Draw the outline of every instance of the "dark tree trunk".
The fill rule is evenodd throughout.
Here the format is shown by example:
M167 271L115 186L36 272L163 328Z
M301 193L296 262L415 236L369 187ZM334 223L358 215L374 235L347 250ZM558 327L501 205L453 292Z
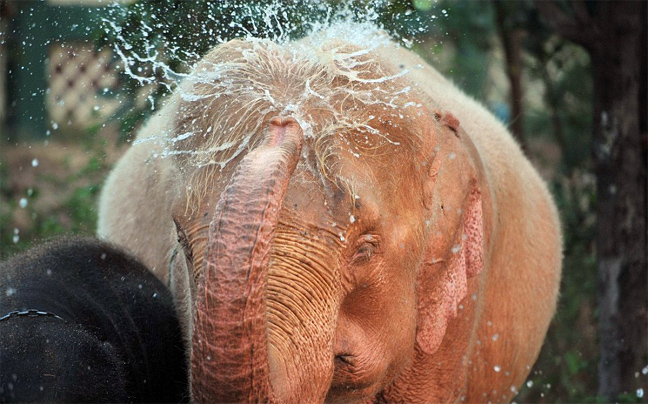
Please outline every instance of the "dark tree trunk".
M512 14L506 8L506 4L501 0L492 0L496 19L496 23L505 53L507 74L510 86L510 94L511 120L509 126L512 133L525 152L526 152L526 140L524 134L523 107L522 66L522 43L524 31L513 24L511 20Z
M614 401L622 394L636 394L642 379L635 376L645 366L648 353L648 313L647 309L648 289L647 198L646 101L648 97L646 86L648 3L643 1L595 2L592 16L581 2L573 2L574 17L569 17L552 2L536 1L536 5L551 26L565 38L583 45L591 54L594 73L594 143L593 158L597 181L597 253L599 288L599 333L600 349L598 394L607 400Z
M616 399L620 393L634 393L639 387L635 374L645 365L645 356L648 352L646 298L647 294L646 225L646 128L641 128L640 112L640 96L645 100L648 95L641 92L641 82L646 80L646 70L640 69L646 58L645 28L647 24L645 2L600 2L598 20L604 39L593 52L595 85L594 126L594 162L597 179L598 222L597 235L600 313L599 318L599 331L601 350L599 365L599 395L611 400Z

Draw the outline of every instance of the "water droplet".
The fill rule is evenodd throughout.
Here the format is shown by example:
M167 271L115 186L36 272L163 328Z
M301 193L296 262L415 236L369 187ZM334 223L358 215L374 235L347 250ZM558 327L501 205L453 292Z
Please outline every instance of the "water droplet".
M643 375L647 375L648 373L648 366L647 366L642 369L642 373Z
M20 208L26 208L27 204L28 206L28 202L27 198L24 198L24 197L20 199L19 204Z
M105 260L107 255L105 254L107 253L102 253L100 257L101 260Z
M53 275L52 274L52 270L51 269L47 269L46 271L46 275L49 276Z
M143 286L142 284L139 284L138 287L140 290L144 287Z
M153 293L152 297L155 298L157 298L158 294L156 291L155 293Z
M6 293L5 293L7 297L13 296L17 291L16 289L12 287L8 287L6 290Z
M58 123L54 122L52 126L54 130L57 130L59 126Z
M31 163L32 165L32 167L37 167L39 164L39 162L37 158L34 158Z
M499 334L495 334L492 336L492 340L494 341L497 341L499 337Z
M639 388L638 390L637 388L636 394L638 398L642 398L644 396L644 392L643 388Z
M495 372L499 372L501 371L501 367L497 365L494 366L494 370Z
M529 388L531 388L533 385L534 384L532 380L530 380L526 382L526 386Z

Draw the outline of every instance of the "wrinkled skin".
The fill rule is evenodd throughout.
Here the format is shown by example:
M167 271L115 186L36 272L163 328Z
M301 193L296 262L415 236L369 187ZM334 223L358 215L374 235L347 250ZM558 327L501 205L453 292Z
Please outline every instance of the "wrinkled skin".
M235 41L219 46L198 65L194 73L137 136L145 140L131 148L108 179L100 206L99 234L131 249L174 291L191 347L192 399L203 402L452 402L456 400L508 402L523 382L535 360L554 311L560 277L561 237L555 208L543 183L504 128L482 107L461 93L415 55L384 40L366 53L361 46L320 37L281 47L264 41Z

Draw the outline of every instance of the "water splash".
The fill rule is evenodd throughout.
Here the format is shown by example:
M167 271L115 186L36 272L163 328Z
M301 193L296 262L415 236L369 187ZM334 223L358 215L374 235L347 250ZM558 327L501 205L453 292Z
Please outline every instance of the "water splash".
M387 0L345 0L338 2L296 2L276 0L254 2L226 1L200 2L189 6L182 2L172 10L141 3L126 7L115 4L103 22L104 32L113 38L114 51L122 61L124 73L144 91L143 99L148 99L152 110L156 106L154 92L161 87L168 93L175 91L183 102L205 104L220 101L221 95L231 93L230 65L213 65L203 71L197 71L202 56L215 46L236 38L267 48L268 41L284 48L291 48L293 61L316 60L319 56L317 46L289 45L290 41L309 35L319 44L330 44L339 39L357 45L358 49L352 52L342 49L330 49L333 61L348 79L371 89L363 94L353 94L366 105L381 107L398 119L404 108L421 108L420 104L409 102L411 87L389 88L391 84L410 72L405 70L379 77L368 77L361 72L372 61L368 57L373 50L392 41L407 47L415 42L414 35L425 31L431 19L429 13L424 16L417 10L429 10L437 6L433 0L409 8L404 5L401 13L393 14L394 2ZM257 89L264 103L262 108L254 104L238 111L238 115L227 121L179 134L158 133L153 136L136 140L135 145L149 141L155 147L154 158L178 157L197 167L212 166L222 169L231 161L254 145L253 135L260 131L261 127L247 127L245 135L226 137L221 132L243 125L243 118L253 110L263 115L271 112L294 117L301 126L306 138L314 136L313 122L307 111L309 102L327 101L327 96L309 80L305 80L301 96L291 102L286 102L268 88ZM399 146L399 142L391 137L388 131L376 128L369 119L353 121L342 111L336 119L336 125L326 129L339 132L351 127L365 133L365 143L348 142L348 152L359 158L365 150L384 144ZM182 146L203 139L212 139L218 134L220 140L200 149ZM194 88L201 85L213 86L210 92L197 93ZM249 66L254 55L244 55ZM385 16L389 16L392 25L388 27ZM177 21L184 21L179 29ZM259 85L252 80L250 86Z
M344 22L373 27L372 31L385 31L402 44L408 46L415 42L414 36L429 29L427 23L437 17L429 13L436 5L436 0L428 0L423 4L415 4L410 7L401 5L401 13L393 13L398 7L390 0L345 0L338 2L298 2L275 0L252 2L227 0L215 2L200 2L188 5L182 3L171 8L142 2L126 7L116 2L109 8L108 16L102 19L102 27L107 37L111 39L115 53L121 58L125 73L141 86L161 84L169 90L180 82L207 50L235 38L264 38L282 45L292 40L323 31L335 24ZM339 31L340 36L352 42L361 41L366 42L368 38L359 29ZM445 17L447 10L441 10Z

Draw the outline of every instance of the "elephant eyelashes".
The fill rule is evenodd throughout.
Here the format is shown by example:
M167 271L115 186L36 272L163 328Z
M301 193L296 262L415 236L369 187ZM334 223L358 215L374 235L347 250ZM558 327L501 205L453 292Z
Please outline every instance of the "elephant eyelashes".
M180 244L182 248L188 263L193 263L193 255L189 243L187 236L183 229L174 218L174 221L176 228L178 238L177 239L178 243Z
M371 235L365 235L360 237L357 244L355 253L352 259L352 264L361 264L367 262L378 252L379 248L379 242L378 237Z

